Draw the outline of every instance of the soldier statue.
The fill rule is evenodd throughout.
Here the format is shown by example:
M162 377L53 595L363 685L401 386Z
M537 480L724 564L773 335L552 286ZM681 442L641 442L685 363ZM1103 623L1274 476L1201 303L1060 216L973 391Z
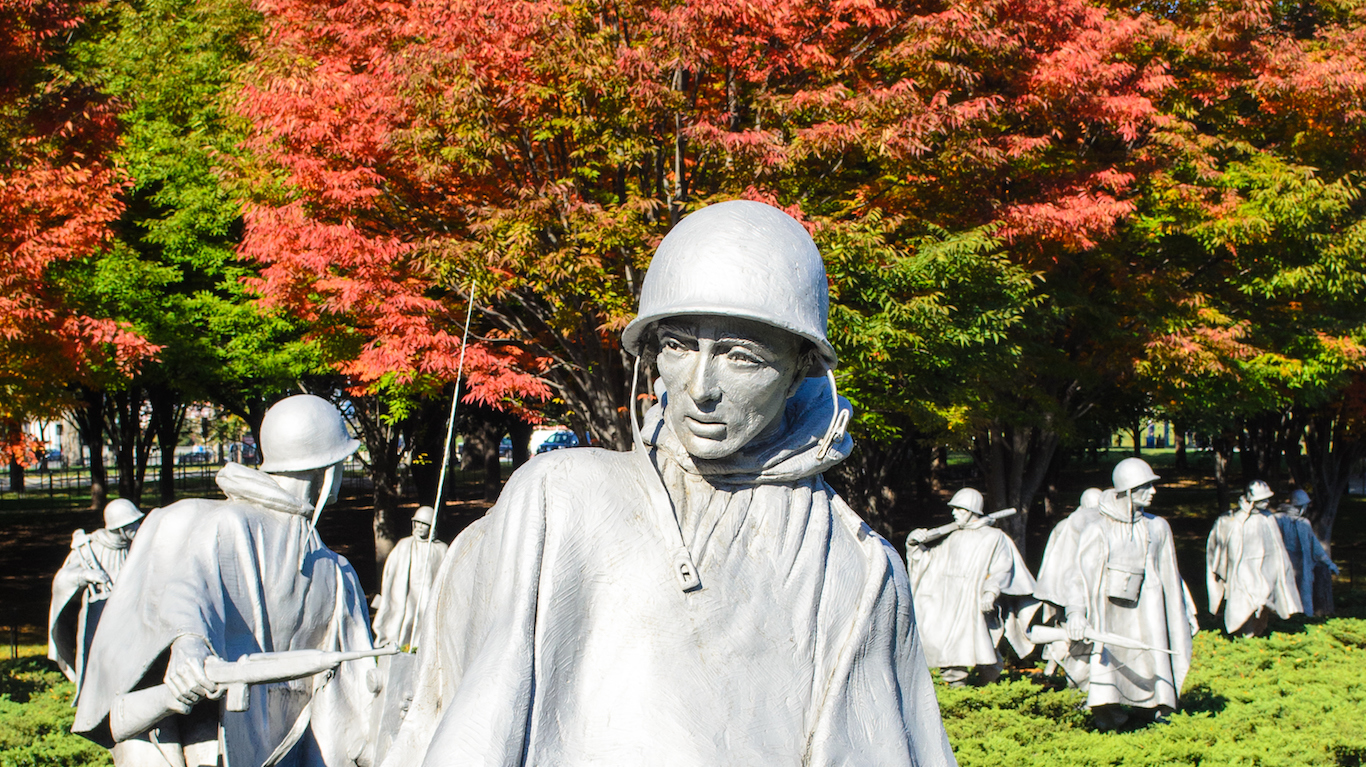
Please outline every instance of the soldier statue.
M1101 729L1117 728L1136 714L1149 718L1163 716L1175 709L1191 658L1192 638L1197 629L1194 606L1178 570L1172 534L1167 521L1146 511L1155 496L1154 484L1159 478L1145 461L1127 457L1116 466L1112 475L1114 487L1103 492L1094 506L1080 508L1056 526L1048 540L1034 595L1055 605L1065 614L1066 639L1049 644L1044 657L1062 666L1071 685L1087 693L1087 704Z
M1008 638L1019 657L1025 657L1035 649L1024 630L1040 604L1032 598L1035 582L1009 535L994 527L983 513L984 500L980 491L964 487L949 502L955 524L942 528L913 530L907 541L908 569L927 665L940 669L940 677L951 686L963 686L976 667L978 684L988 684L998 679L1004 664L998 648L1003 637Z
M92 642L85 682L80 692L73 731L113 749L115 767L163 767L167 765L281 765L291 767L347 767L368 763L365 735L372 695L366 683L366 671L376 667L371 658L344 663L330 672L299 674L278 661L321 651L356 652L371 649L364 595L351 564L325 546L313 526L324 505L337 498L343 461L357 449L337 408L319 397L301 394L278 402L264 415L260 437L265 460L259 470L229 462L216 477L227 500L187 499L155 511L146 517ZM225 686L247 663L279 674L257 684Z
M794 765L860 764L887 767L954 764L923 655L905 569L896 551L840 500L821 475L848 456L847 404L834 389L835 352L826 336L828 288L821 257L806 228L784 212L762 203L738 201L708 206L683 219L661 243L642 285L639 314L624 330L623 345L655 381L656 403L644 417L630 453L588 448L544 453L514 472L495 507L453 541L429 602L420 637L418 687L385 765Z
M48 657L56 662L59 668L79 689L84 672L86 656L102 611L122 570L131 543L144 515L132 501L120 498L109 502L104 509L104 528L89 534L79 529L73 533L72 550L54 577L49 618L49 636Z
M1310 497L1303 489L1296 489L1291 494L1288 502L1282 505L1274 515L1293 568L1304 614L1309 615L1331 614L1330 587L1332 577L1340 572L1315 532L1312 524L1304 515L1312 501Z
M1207 541L1207 583L1210 612L1216 615L1223 602L1225 628L1228 633L1245 636L1263 636L1267 631L1272 613L1285 619L1304 610L1296 584L1293 567L1277 524L1269 510L1269 501L1275 495L1265 481L1251 481L1234 508L1217 519Z
M447 550L447 544L432 538L434 510L431 506L420 506L412 518L412 535L401 539L393 548L385 561L380 595L376 598L377 610L373 621L376 646L417 647L416 631L428 593Z

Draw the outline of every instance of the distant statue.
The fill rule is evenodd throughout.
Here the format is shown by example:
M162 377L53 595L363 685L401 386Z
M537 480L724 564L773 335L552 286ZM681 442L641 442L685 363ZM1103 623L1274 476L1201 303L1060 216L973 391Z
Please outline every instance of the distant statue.
M1308 615L1330 614L1332 608L1328 596L1331 592L1327 586L1339 571L1314 531L1312 523L1304 516L1312 499L1303 489L1297 489L1292 492L1288 502L1281 505L1274 515L1293 568L1304 613Z
M1102 730L1121 726L1136 710L1148 717L1162 716L1177 708L1179 694L1191 660L1192 638L1197 629L1194 606L1178 570L1171 531L1166 521L1145 511L1154 498L1157 476L1143 459L1129 458L1120 462L1113 471L1114 488L1104 491L1095 506L1080 508L1056 526L1048 540L1034 595L1059 607L1065 614L1065 637L1048 645L1044 657L1062 666L1071 685L1087 693L1087 703Z
M642 285L639 314L624 330L623 344L646 370L657 372L657 402L638 426L631 453L588 448L541 453L514 473L495 507L453 541L421 627L417 690L385 765L815 765L858 764L898 767L954 764L923 655L905 570L896 551L843 504L821 475L849 455L848 404L834 390L835 353L826 336L828 288L821 258L806 228L777 208L752 201L709 205L683 219L661 243Z
M1278 526L1269 511L1269 501L1274 495L1265 481L1257 480L1250 483L1234 509L1217 518L1207 542L1207 582L1210 612L1216 615L1223 601L1225 627L1228 633L1246 636L1263 636L1273 613L1284 619L1304 611L1291 562Z
M350 661L320 673L310 651L356 652L371 649L364 593L350 564L323 544L313 526L320 512L340 491L341 463L357 449L336 406L310 394L283 399L266 413L260 430L265 459L260 471L230 462L216 475L227 500L185 499L147 515L94 637L72 730L112 749L116 767L280 764L295 767L348 767L368 762L365 735L372 695L366 684L366 672L377 667L373 659ZM249 686L229 683L248 677L258 681ZM242 673L242 663L255 667L255 674Z
M1078 509L1093 509L1098 508L1103 492L1100 488L1091 487L1085 490L1080 497L1079 502Z
M435 513L431 506L421 506L412 518L412 535L402 539L394 546L385 562L381 589L373 625L376 646L416 647L416 631L427 595L447 550L447 544L432 538L432 525Z
M980 491L964 487L948 502L955 522L942 528L913 530L907 540L908 568L926 662L932 668L940 668L940 677L951 686L963 686L975 666L979 685L994 682L1003 670L1003 658L997 650L1003 637L1008 639L1019 657L1027 656L1035 648L1026 635L1027 625L1040 604L1032 598L1035 582L1009 535L991 526L991 520L983 514L984 500Z
M48 657L56 662L61 671L79 688L87 654L101 613L127 558L130 545L144 515L131 501L120 498L109 502L104 509L104 528L89 534L79 529L73 533L72 550L54 577L49 617Z

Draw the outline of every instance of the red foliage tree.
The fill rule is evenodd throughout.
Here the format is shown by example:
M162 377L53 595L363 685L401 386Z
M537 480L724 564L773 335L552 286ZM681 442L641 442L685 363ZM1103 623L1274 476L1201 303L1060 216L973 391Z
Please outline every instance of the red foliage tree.
M1 441L17 447L23 420L31 415L47 414L64 404L64 386L101 373L125 371L156 350L122 324L85 315L71 304L59 278L62 262L91 255L110 240L111 226L122 210L118 197L125 181L106 158L117 138L114 108L106 99L62 68L67 45L81 25L84 3L40 0L0 0L0 69L7 73L0 83L0 111L7 116L0 128L0 405Z

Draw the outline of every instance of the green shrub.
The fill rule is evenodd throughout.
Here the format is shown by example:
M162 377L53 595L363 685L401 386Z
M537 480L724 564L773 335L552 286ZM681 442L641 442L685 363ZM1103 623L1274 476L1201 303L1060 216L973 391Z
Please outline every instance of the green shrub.
M91 767L112 763L106 750L70 732L75 710L71 706L74 688L50 661L36 655L0 662L0 767Z
M1163 722L1115 734L1096 731L1080 692L1050 689L1022 678L979 689L939 689L939 700L954 751L963 767L994 765L1122 765L1132 767L1143 765L1366 765L1366 621L1343 618L1315 625L1282 624L1291 630L1260 639L1230 639L1211 631L1196 636L1194 664L1185 684L1182 710Z

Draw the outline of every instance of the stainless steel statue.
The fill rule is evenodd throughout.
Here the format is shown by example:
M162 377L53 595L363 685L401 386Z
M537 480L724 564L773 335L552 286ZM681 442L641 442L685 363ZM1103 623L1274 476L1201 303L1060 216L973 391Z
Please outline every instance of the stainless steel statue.
M131 543L144 515L131 501L119 498L108 503L103 511L105 527L88 534L78 528L73 534L72 551L54 577L48 625L49 629L48 657L56 662L61 671L79 688L84 674L85 662L102 610L122 570Z
M1293 568L1303 610L1306 615L1326 614L1331 611L1332 604L1327 604L1330 591L1325 587L1339 571L1314 531L1312 523L1303 516L1311 502L1310 496L1303 489L1296 489L1291 494L1289 501L1281 506L1274 515Z
M373 695L366 689L365 672L376 665L371 658L342 662L344 652L369 651L368 613L354 569L321 542L312 523L340 488L341 462L357 449L337 409L321 398L302 394L282 401L267 411L260 433L265 459L260 471L230 462L216 476L227 501L186 499L148 514L127 558L117 589L107 603L92 645L73 730L112 749L116 767L183 765L297 765L341 767L367 762L364 724Z
M377 598L377 610L373 623L376 646L417 647L416 630L420 623L421 613L433 581L447 550L447 544L432 538L434 508L422 505L412 517L412 535L401 539L392 550L385 562L382 579L381 593Z
M1275 613L1283 619L1304 611L1296 584L1293 568L1277 524L1269 512L1269 500L1275 495L1263 480L1250 482L1234 508L1217 519L1207 542L1207 582L1210 612L1216 615L1223 601L1225 628L1230 633L1257 637L1266 633L1271 614Z
M1171 531L1166 521L1145 511L1154 498L1157 476L1141 458L1127 458L1113 469L1114 488L1104 491L1095 506L1079 508L1052 531L1039 572L1035 596L1064 610L1066 639L1049 644L1044 657L1061 665L1072 685L1087 692L1087 702L1101 728L1119 727L1136 708L1148 716L1160 716L1174 709L1191 660L1192 637L1197 630L1194 605L1178 571Z
M861 522L827 485L821 474L847 457L852 442L842 429L849 411L832 387L835 353L826 338L827 282L817 248L801 224L775 208L750 201L712 205L684 219L662 242L642 286L639 315L624 331L623 345L657 373L658 402L643 419L632 453L586 448L539 455L512 476L496 506L452 543L428 606L420 640L418 689L385 765L879 765L883 767L953 764L913 616L906 572L893 548Z
M1040 603L1032 598L1035 582L1009 535L989 525L992 520L983 514L984 499L978 490L966 488L958 491L949 502L955 522L942 528L913 530L907 540L908 569L926 661L951 687L965 684L973 667L977 668L977 681L985 685L998 679L1004 662L997 649L1004 636L1022 658L1035 649L1025 631Z

